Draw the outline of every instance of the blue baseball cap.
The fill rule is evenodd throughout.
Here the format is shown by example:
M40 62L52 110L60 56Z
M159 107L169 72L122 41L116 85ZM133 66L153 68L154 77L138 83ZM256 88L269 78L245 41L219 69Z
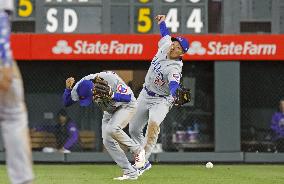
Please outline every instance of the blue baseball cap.
M180 44L184 52L184 53L188 51L189 47L189 42L184 38L180 36L176 36L178 37L172 37L171 40L174 41L178 41Z
M79 83L77 90L77 91L79 98L80 106L88 106L92 103L93 97L93 91L94 83L90 80L83 80L83 81Z

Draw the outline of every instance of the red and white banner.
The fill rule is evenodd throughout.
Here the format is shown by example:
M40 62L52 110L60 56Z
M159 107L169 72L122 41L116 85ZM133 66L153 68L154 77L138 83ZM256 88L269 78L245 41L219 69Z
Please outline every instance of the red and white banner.
M140 35L132 34L128 35L102 34L12 34L12 44L14 55L17 60L134 60L151 60L155 54L158 47L159 35ZM284 60L284 35L183 35L190 41L190 50L184 55L184 60L226 60L230 61L235 60Z

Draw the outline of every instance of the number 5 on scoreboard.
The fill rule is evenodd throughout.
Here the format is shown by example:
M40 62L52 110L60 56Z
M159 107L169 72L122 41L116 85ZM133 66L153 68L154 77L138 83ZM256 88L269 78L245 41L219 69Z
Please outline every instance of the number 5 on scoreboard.
M140 33L146 33L150 31L152 27L152 23L151 16L150 8L140 8L138 11L138 16L137 31Z
M33 12L33 5L31 1L32 0L19 0L18 5L19 9L18 7L18 16L23 17L27 17L31 16L31 15Z

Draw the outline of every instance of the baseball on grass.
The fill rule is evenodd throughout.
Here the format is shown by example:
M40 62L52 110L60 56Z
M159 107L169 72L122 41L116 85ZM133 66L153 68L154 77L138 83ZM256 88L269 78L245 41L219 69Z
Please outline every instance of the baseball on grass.
M206 164L206 168L209 168L207 169L212 168L213 168L213 163L211 162L207 162Z

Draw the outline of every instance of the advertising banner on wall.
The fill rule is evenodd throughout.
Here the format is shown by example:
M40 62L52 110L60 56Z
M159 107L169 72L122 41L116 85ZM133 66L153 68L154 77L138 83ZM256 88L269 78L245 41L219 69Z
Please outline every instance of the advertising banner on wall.
M161 37L154 34L144 35L138 34L123 35L113 34L14 34L12 37L12 44L14 55L17 60L105 60L139 60L150 61L154 56L158 49L158 42ZM183 58L186 61L218 60L225 61L256 60L284 60L284 35L181 35L188 39L190 43L190 48Z

